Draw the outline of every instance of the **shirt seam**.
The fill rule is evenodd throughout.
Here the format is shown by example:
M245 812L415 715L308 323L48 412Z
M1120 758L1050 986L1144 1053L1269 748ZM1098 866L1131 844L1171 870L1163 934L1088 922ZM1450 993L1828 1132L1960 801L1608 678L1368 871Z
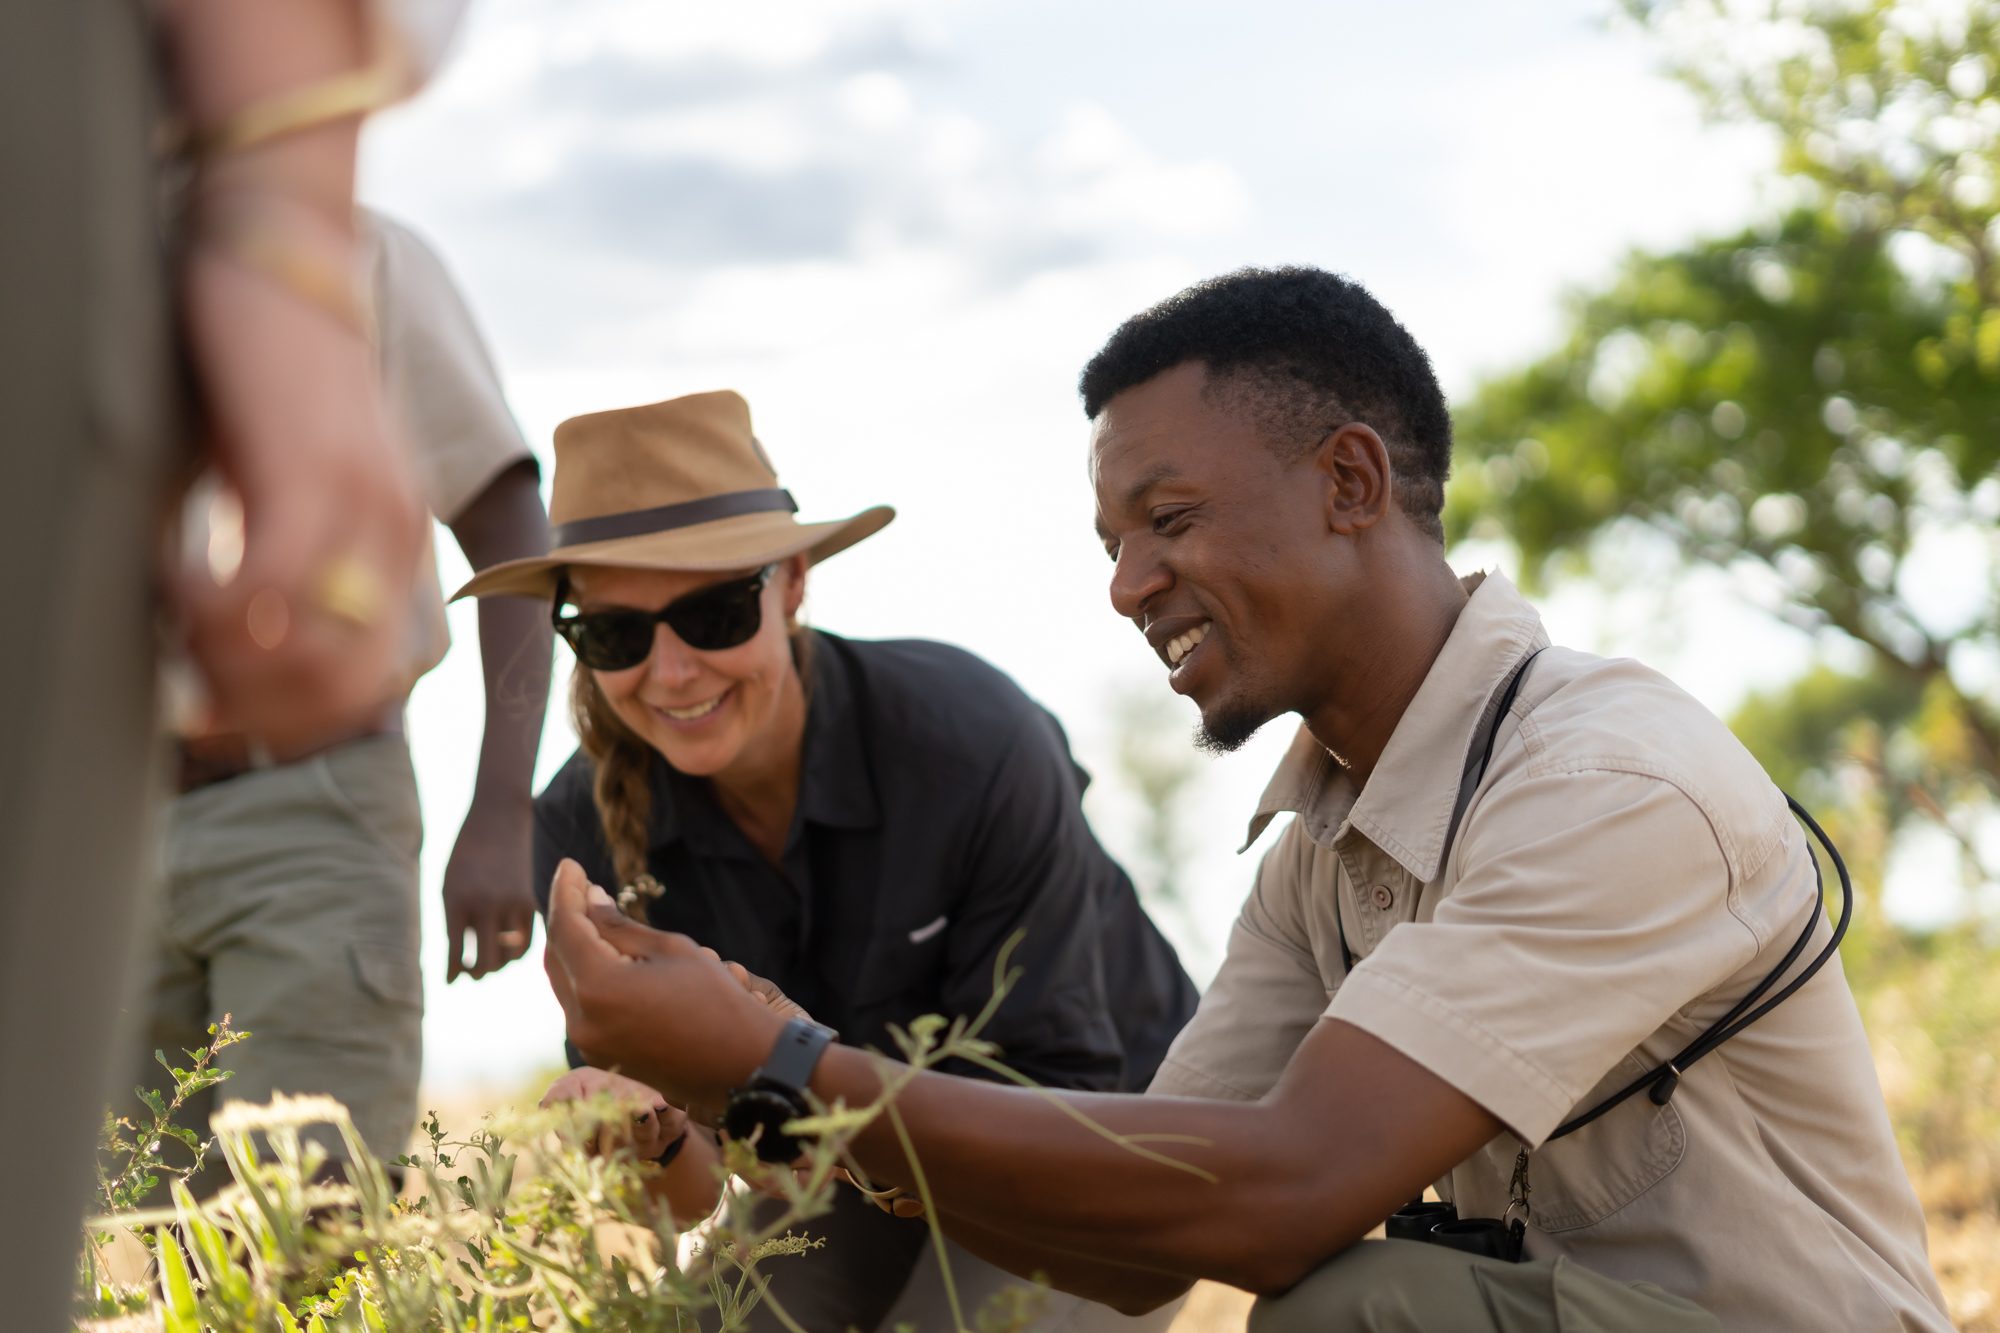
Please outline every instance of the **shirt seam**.
M1768 945L1768 936L1751 921L1743 908L1740 890L1748 874L1741 869L1741 858L1728 831L1718 823L1702 790L1679 770L1629 756L1598 755L1558 757L1548 752L1545 742L1539 746L1543 757L1530 763L1526 776L1535 777L1595 773L1616 773L1653 780L1671 787L1689 802L1702 819L1721 854L1727 876L1724 903L1731 916L1747 931L1758 952ZM1519 729L1524 733L1534 729L1539 742L1539 731L1532 717L1523 717Z

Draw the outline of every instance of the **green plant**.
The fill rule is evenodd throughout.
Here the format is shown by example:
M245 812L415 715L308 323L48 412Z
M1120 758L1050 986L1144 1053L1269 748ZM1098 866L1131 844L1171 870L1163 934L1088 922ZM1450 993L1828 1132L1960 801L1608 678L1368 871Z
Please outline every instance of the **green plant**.
M675 1219L651 1200L645 1185L657 1168L618 1154L596 1156L584 1145L629 1111L608 1098L491 1118L463 1139L450 1138L433 1113L424 1123L424 1150L386 1165L361 1142L344 1107L327 1097L280 1097L268 1106L226 1104L210 1123L233 1184L201 1201L176 1177L167 1206L140 1207L152 1188L105 1195L109 1211L90 1220L78 1327L105 1333L140 1315L168 1333L276 1329L291 1333L415 1333L556 1328L682 1333L702 1322L732 1330L766 1302L784 1326L802 1333L771 1292L765 1269L773 1261L795 1262L821 1245L797 1228L826 1211L853 1136L883 1117L909 1149L894 1099L919 1072L951 1059L1003 1073L995 1048L977 1035L1014 980L1002 951L992 1001L972 1018L924 1017L892 1033L905 1064L884 1063L883 1091L866 1106L824 1105L791 1126L812 1144L796 1170L770 1172L740 1143L725 1144L724 1170L743 1179L759 1177L784 1201L775 1218L761 1219L748 1192L731 1190L713 1219ZM967 1318L946 1267L944 1277L957 1329L994 1333L1031 1326L1034 1310L1017 1294ZM119 1232L143 1238L156 1256L152 1283L120 1285L111 1278L103 1250ZM216 1045L175 1076L175 1092L147 1105L168 1113L207 1080ZM117 1179L156 1176L160 1135L119 1138L131 1157ZM338 1179L330 1178L326 1150L302 1130L331 1125L345 1151ZM926 1180L912 1150L909 1159L935 1245L944 1246ZM689 1223L699 1223L695 1246L680 1243ZM1158 1157L1157 1150L1111 1135L1135 1151ZM391 1180L391 1166L406 1172L400 1191Z
M228 1013L206 1031L210 1040L204 1048L184 1052L190 1063L186 1069L175 1065L158 1049L154 1058L170 1076L171 1090L135 1089L144 1113L139 1121L107 1110L100 1135L95 1204L96 1217L86 1223L86 1243L79 1267L80 1311L92 1318L111 1318L143 1307L143 1295L112 1280L105 1252L117 1236L110 1218L136 1210L152 1196L163 1178L179 1180L199 1169L215 1142L174 1121L192 1098L228 1079L229 1071L215 1067L220 1052L250 1036L233 1030ZM168 1166L163 1154L167 1141L180 1142L189 1152L187 1165ZM150 1248L153 1237L146 1235L141 1242Z

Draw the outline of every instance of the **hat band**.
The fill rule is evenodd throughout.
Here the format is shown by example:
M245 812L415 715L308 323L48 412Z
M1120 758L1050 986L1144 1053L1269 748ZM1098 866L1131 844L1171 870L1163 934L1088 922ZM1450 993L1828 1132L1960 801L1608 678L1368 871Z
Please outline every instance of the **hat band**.
M764 512L796 512L798 507L788 491L780 488L763 488L726 493L691 501L571 521L556 526L552 534L553 545L558 548L650 534L705 523L745 514Z

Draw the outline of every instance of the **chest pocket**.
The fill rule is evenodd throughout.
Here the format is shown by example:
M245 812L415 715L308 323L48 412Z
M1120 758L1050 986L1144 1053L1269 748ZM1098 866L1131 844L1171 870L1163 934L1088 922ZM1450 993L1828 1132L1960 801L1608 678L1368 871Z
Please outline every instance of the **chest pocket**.
M1532 1229L1549 1234L1576 1231L1603 1223L1674 1171L1686 1155L1686 1126L1673 1102L1658 1107L1644 1094L1634 1096L1594 1122L1536 1151L1531 1162ZM1579 1104L1592 1106L1652 1067L1636 1052L1618 1064ZM1503 1185L1510 1179L1518 1144L1507 1135L1481 1149L1481 1169Z
M859 951L865 961L853 989L857 1004L879 1005L905 999L933 1005L943 983L953 916L943 912L923 921L888 923L876 937L860 945Z

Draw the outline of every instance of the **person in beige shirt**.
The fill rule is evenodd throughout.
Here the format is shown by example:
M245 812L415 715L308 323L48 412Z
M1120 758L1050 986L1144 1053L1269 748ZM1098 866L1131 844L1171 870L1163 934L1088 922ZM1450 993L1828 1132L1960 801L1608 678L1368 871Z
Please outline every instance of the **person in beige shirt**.
M1246 270L1195 286L1121 326L1083 375L1099 533L1113 562L1110 595L1200 714L1200 739L1223 750L1289 713L1304 722L1250 829L1296 812L1262 863L1219 974L1144 1097L1038 1093L921 1074L897 1104L946 1232L993 1261L1131 1311L1158 1304L1205 1276L1259 1292L1252 1330L1944 1330L1949 1327L1853 1001L1830 944L1813 855L1783 796L1713 714L1642 665L1551 647L1533 608L1498 574L1461 579L1446 562L1440 518L1451 423L1426 355L1402 326L1359 285L1314 269ZM558 872L550 918L550 972L576 1045L693 1107L728 1102L747 1124L778 1070L825 1100L865 1101L880 1087L879 1065L839 1046L819 1050L686 940L625 921L573 864ZM1433 1183L1463 1218L1525 1219L1521 1261L1368 1233ZM851 1147L868 1175L897 1186L915 1179L894 1133L871 1127ZM1775 1007L1697 1060L1681 1054L1768 978ZM1644 1075L1641 1089L1571 1134L1561 1129ZM1078 1122L1077 1111L1132 1140L1122 1146Z

